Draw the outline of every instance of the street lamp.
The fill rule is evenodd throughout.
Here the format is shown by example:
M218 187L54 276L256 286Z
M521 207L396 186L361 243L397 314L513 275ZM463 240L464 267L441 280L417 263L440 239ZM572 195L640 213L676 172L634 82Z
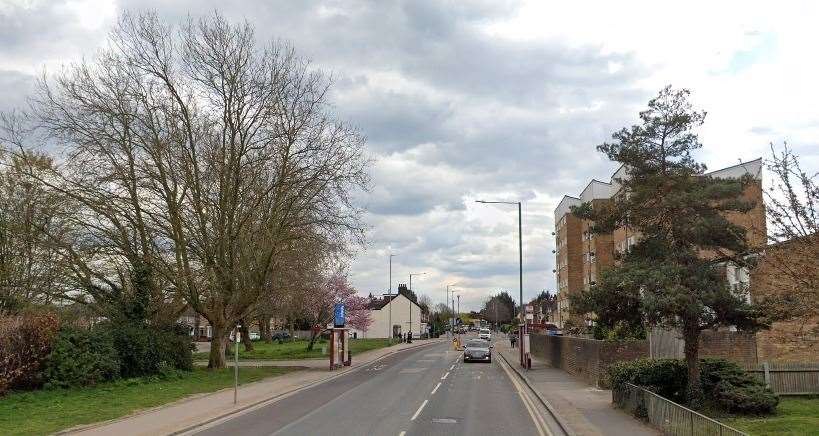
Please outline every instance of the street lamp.
M476 200L477 203L488 204L496 204L517 205L518 210L519 262L519 293L520 307L519 314L521 326L521 346L526 337L526 324L524 312L523 289L523 278L522 265L523 261L522 254L522 202L491 201ZM523 346L520 347L520 353L521 365L528 368L528 363L525 363L527 357L525 354Z
M450 292L449 290L450 286L453 286L457 284L457 282L454 283L446 285L446 297L444 303L446 307L449 307L450 296ZM450 333L454 333L454 320L451 316L450 319ZM454 312L454 307L453 310Z
M412 278L413 276L417 276L426 275L426 271L421 273L410 273L409 276L409 290L411 291L413 290L412 285ZM413 331L412 330L412 316L411 318L412 310L412 302L410 299L409 310L409 332ZM420 330L419 333L420 335Z
M519 239L519 295L520 307L519 314L522 323L526 323L523 314L524 310L523 305L524 304L522 295L523 291L522 254L522 206L521 202L490 201L476 200L476 203L489 204L500 204L517 205L518 209Z
M389 343L392 343L393 337L393 328L391 319L392 287L392 258L398 255L390 253L389 256L389 300L387 303L389 306L388 329L388 333Z

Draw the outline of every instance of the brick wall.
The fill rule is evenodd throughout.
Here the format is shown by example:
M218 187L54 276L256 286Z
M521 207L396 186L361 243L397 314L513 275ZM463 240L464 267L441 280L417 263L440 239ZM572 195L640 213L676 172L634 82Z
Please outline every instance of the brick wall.
M757 342L754 334L729 331L702 331L700 337L700 357L713 357L724 358L742 364L749 364L754 365L758 363L757 352Z

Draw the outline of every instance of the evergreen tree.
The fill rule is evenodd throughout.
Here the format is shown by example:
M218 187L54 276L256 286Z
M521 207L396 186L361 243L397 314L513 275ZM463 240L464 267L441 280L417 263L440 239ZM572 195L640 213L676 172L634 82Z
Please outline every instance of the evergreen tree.
M622 186L609 207L593 208L587 203L572 210L578 217L594 220L593 233L606 233L623 226L639 234L639 242L622 257L619 265L601 275L601 280L588 292L571 299L575 313L593 312L604 317L604 321L634 323L637 312L646 324L677 328L682 332L688 375L687 399L695 405L702 397L698 356L699 337L702 330L732 325L742 330L753 330L765 326L761 311L747 302L747 290L730 288L723 268L727 261L749 267L746 260L748 249L745 229L730 222L726 214L748 212L754 205L741 199L741 193L753 178L717 179L705 175L706 167L693 159L691 152L702 147L694 130L703 123L706 113L694 110L688 100L689 90L675 90L668 86L648 103L648 109L640 113L641 123L614 133L612 142L596 147L610 159L625 166L626 176L616 181ZM611 298L615 294L628 298Z

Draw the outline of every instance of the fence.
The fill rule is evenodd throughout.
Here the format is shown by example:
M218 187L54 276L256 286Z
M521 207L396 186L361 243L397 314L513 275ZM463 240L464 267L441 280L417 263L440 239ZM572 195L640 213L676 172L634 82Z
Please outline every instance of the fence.
M727 436L748 436L746 434L671 401L645 389L626 382L623 386L618 386L612 392L613 402L619 407L661 429L664 434L678 436L708 436L712 435Z
M759 365L749 365L745 366L745 370L756 377L770 387L774 393L782 395L806 395L819 394L819 363L766 363Z

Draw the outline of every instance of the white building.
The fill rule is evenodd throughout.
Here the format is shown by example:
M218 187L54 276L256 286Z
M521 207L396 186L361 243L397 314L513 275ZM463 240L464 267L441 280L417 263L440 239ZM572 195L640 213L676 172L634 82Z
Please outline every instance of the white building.
M421 308L402 294L384 294L382 298L373 300L369 307L371 314L372 323L366 331L351 329L350 335L354 334L359 338L388 338L391 331L394 336L403 335L411 330L415 339L427 331L427 324L422 317ZM392 328L389 327L392 322Z

